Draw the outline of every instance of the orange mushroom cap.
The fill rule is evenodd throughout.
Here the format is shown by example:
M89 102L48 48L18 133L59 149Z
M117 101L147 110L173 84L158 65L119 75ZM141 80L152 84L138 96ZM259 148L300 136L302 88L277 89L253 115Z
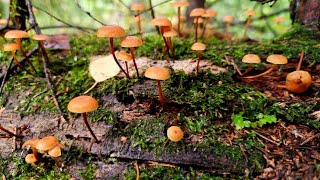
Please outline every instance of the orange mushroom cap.
M7 32L4 36L6 38L11 38L9 39L15 38L13 39L18 38L20 38L18 39L23 38L28 38L28 33L24 31L20 30L11 30Z
M119 51L116 55L118 59L125 61L129 61L133 59L131 54L127 53L124 51Z
M131 5L130 9L133 11L140 11L144 10L145 6L141 3L136 3L132 5Z
M171 31L164 32L163 35L165 37L173 37L178 35L178 33L174 30L169 30Z
M252 16L256 14L256 11L254 10L249 10L245 11L245 14L248 16Z
M71 101L70 101L67 107L69 111L73 112L74 113L84 113L93 111L97 109L98 107L98 103L96 99L90 96L87 96L84 95L73 98Z
M104 37L113 38L126 36L125 30L120 26L116 25L106 25L108 26L103 26L99 28L96 34L99 37Z
M4 47L4 51L14 51L19 49L19 45L16 43L8 43L10 44L5 44Z
M176 7L188 6L191 4L187 1L174 1L176 2L172 2L171 5L171 6Z
M279 23L285 21L285 17L280 16L275 18L274 17L273 22Z
M48 154L52 157L60 157L61 155L61 148L59 146L55 146L55 147L48 151Z
M172 26L172 25L171 21L167 18L162 17L159 17L155 18L151 20L151 24L155 26Z
M213 17L217 15L217 12L215 10L211 9L207 9L203 15L202 13L202 17Z
M176 126L172 126L168 128L167 131L167 135L170 140L174 142L176 142L180 141L183 137L183 132L180 127Z
M252 54L248 54L246 55L242 58L242 62L249 63L260 63L261 61L260 57L258 55Z
M196 8L194 9L190 12L190 16L193 17L197 17L201 16L205 13L205 9L201 8Z
M39 140L36 146L36 150L37 149L41 151L46 151L50 150L59 144L58 139L56 137L52 136L48 136L46 137L45 137Z
M25 144L22 145L22 149L23 148L27 146L29 146L33 148L36 148L37 144L38 143L40 139L38 138L34 138L32 139L31 139L23 143Z
M312 78L308 71L299 70L297 71L295 71L288 74L286 78L286 87L290 92L297 93L301 93L307 91L309 87L312 83Z
M142 45L142 41L141 38L133 36L128 36L126 37L122 40L121 45L123 47L137 47Z
M288 62L287 58L285 56L277 54L273 54L273 55L268 56L266 61L271 63L274 64L287 64Z
M32 39L39 41L48 41L50 39L49 36L42 34L37 34L33 36Z
M234 21L235 17L234 19L234 16L224 16L223 21L226 22L230 23Z
M206 45L202 43L197 42L193 44L191 48L193 50L198 51L202 51L206 49Z
M35 154L29 154L25 157L25 161L29 164L31 164L37 162L37 160L35 156L33 155Z
M168 80L166 79L170 78L170 73L167 68L156 66L154 67L149 67L145 72L145 77L152 79L159 80Z

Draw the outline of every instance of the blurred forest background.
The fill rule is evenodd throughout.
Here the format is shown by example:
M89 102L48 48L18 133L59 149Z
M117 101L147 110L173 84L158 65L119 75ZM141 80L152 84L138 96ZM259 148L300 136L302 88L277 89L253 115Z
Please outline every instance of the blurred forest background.
M43 33L47 34L68 33L76 33L81 32L76 29L70 28L63 28L64 24L56 20L40 9L40 8L59 18L73 25L93 29L97 29L102 25L88 16L83 10L89 12L96 18L106 24L117 24L123 26L129 33L135 33L136 25L133 21L133 17L134 13L128 9L131 4L137 2L144 3L147 9L149 6L149 0L140 0L138 1L130 0L59 0L32 0L34 6L39 8L34 10L39 26L43 29ZM256 1L244 0L206 0L205 4L205 8L210 8L216 10L218 14L214 20L211 20L211 25L219 31L224 31L225 26L222 21L223 17L227 15L235 16L235 22L230 31L238 37L242 36L243 32L244 24L247 18L244 12L249 9L254 9L258 13L252 18L254 19L250 28L250 38L257 39L271 39L280 34L286 32L291 25L291 22L288 7L289 9L290 0L278 0L271 8L271 4L262 4ZM166 2L154 8L156 17L168 17L173 23L177 22L176 16L177 12L176 8L169 6L172 1L160 0L152 0L152 4L156 5L163 2ZM143 31L149 33L155 33L155 28L149 24L152 18L150 11L142 14L143 21L142 23ZM0 0L0 19L6 19L8 15L9 5L9 0ZM278 25L274 22L274 18L279 16L283 17L286 19ZM182 10L184 16L187 13L184 7ZM78 7L76 1L82 7L83 11ZM263 16L267 17L259 18Z

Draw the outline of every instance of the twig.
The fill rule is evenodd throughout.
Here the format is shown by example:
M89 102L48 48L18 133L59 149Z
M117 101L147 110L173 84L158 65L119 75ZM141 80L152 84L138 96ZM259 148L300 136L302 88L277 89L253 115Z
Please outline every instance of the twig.
M58 127L60 124L60 120L63 119L66 121L68 121L68 119L66 115L63 112L56 96L56 94L54 90L54 88L51 81L51 73L47 63L49 60L48 56L47 55L43 46L40 46L42 58L43 67L45 75L47 82L48 89L50 90L54 103L55 104L60 115L61 116L58 121ZM34 15L32 9L32 4L30 0L26 0L27 6L28 6L29 16L29 24L34 27L34 31L35 30L37 34L41 34L41 31L37 23Z
M7 76L11 67L13 63L14 58L12 58L6 71L2 80L1 86L0 89L0 94L2 94L2 91L4 86L6 82Z
M300 54L300 59L296 70L299 71L301 69L302 63L304 56L304 50L302 50Z
M244 155L246 162L248 162L248 158L245 152L246 151L244 147L243 148L242 144L239 144L239 146L241 150L243 155Z
M130 11L131 11L130 7L127 5L121 0L118 1L123 5Z
M136 174L136 180L139 180L140 178L139 166L137 161L135 161L134 166L135 164Z
M48 26L38 27L41 29L50 29L65 28L71 28L80 29L84 29L92 31L96 31L98 29L88 27L74 26L70 27L72 26L64 25L54 25L52 26Z
M264 14L261 16L254 18L251 19L251 22L262 20L266 19L270 17L276 16L278 15L286 12L290 10L287 8L283 8L285 9L282 9L278 11L268 14ZM245 24L247 20L243 21L239 21L232 23L233 25L238 24Z
M136 14L135 16L137 16L149 11L153 9L153 8L166 3L171 1L172 0L167 0L165 1L164 1L153 6L152 6L149 8L143 11L141 11L141 12Z
M22 138L22 136L17 134L13 133L10 131L6 129L0 124L0 130L4 132L5 132L11 136L18 137L18 138Z
M320 133L316 134L313 136L309 138L300 144L300 146L302 146L312 140L318 137L319 135L320 137Z
M225 58L227 61L228 62L232 65L237 72L242 76L242 74L235 62L234 63L233 59L229 59L227 55L225 55Z
M94 20L102 25L107 25L105 24L94 17L92 16L90 12L84 10L80 5L78 1L79 0L75 0L75 2L79 9L85 13Z
M160 166L167 167L176 168L176 166L174 165L164 163L160 163L152 161L148 161L148 163L147 161L148 165L153 166Z
M253 130L251 131L260 137L268 141L269 142L270 142L277 145L278 146L281 144L279 143L278 143L268 138L257 132ZM245 130L247 134L249 132Z
M65 24L70 27L74 27L80 30L88 33L93 33L91 32L86 30L80 27L77 27L68 23L53 15L47 11L43 9L33 5L33 7L37 8L39 10L44 12L48 15L60 22L64 24ZM27 1L29 0L25 0Z

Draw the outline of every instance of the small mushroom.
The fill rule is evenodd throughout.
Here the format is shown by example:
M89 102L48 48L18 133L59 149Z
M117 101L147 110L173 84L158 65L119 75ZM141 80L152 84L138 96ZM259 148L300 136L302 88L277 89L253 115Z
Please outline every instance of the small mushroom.
M275 22L277 25L277 30L279 34L281 31L281 24L284 20L285 22L285 17L279 16L275 18L274 17L273 22Z
M97 37L107 37L109 38L110 46L111 53L115 61L123 73L126 75L127 79L130 79L129 75L128 75L119 63L115 55L114 44L113 42L114 38L122 37L126 36L125 30L120 26L116 25L109 25L107 26L103 26L98 29L97 34L96 32Z
M175 56L174 49L172 41L172 37L174 37L178 35L176 31L172 30L165 32L163 35L166 39L171 50L171 51L173 58L174 60L175 58Z
M246 11L245 12L245 13L248 17L245 25L244 36L243 38L246 38L247 36L247 32L251 22L252 16L253 16L257 13L253 10L248 10Z
M59 144L59 143L58 139L54 136L48 136L46 137L45 137L39 140L38 141L36 145L36 149L42 152L46 152L52 149Z
M202 43L197 42L193 44L191 48L193 50L197 51L198 53L198 59L197 64L196 71L198 74L199 69L199 65L202 55L202 50L203 52L206 48L206 46Z
M234 20L235 19L234 16L225 16L223 19L223 20L226 24L226 26L225 39L230 39L231 35L230 34L230 26L231 24Z
M38 161L34 155L35 154L28 154L25 158L26 163L30 164L35 167L36 167L38 166L34 163Z
M197 42L198 38L198 21L201 16L205 13L205 9L201 8L197 8L193 9L190 13L190 17L195 17L195 22L196 20L195 27L195 42Z
M32 150L34 156L37 160L38 162L39 160L37 153L38 153L38 152L36 147L38 142L39 142L40 139L38 138L34 138L32 139L31 139L25 142L22 146L22 148L26 148L24 147L30 146Z
M136 64L134 52L135 49L134 48L142 45L142 41L141 38L133 36L128 36L126 37L122 40L121 45L122 47L126 47L130 49L131 54L134 64L136 71L138 79L139 77L139 72Z
M186 7L190 5L191 4L187 1L174 1L176 2L172 2L171 5L171 6L179 8L178 9L178 34L180 38L181 36L181 31L180 29L181 25L180 21L181 22L180 16L181 14L181 7Z
M36 72L35 68L30 60L26 54L22 46L21 41L22 38L28 38L28 33L24 31L20 30L11 30L7 32L4 36L5 38L12 39L16 39L16 42L19 46L19 48L25 58L31 66L35 73L36 73Z
M205 34L207 26L211 18L215 17L217 14L217 12L215 10L211 9L207 9L203 15L202 16L204 19L205 17L205 23L204 21L203 29L202 33L201 38L203 38Z
M162 92L161 83L160 81L162 80L166 80L170 77L170 73L167 68L161 67L149 67L145 72L145 77L152 79L157 80L158 86L158 92L161 105L164 106L165 102Z
M18 66L29 74L33 75L19 62L19 61L15 53L16 51L16 50L20 49L19 45L16 43L8 43L10 44L5 44L4 47L4 51L11 51L13 57Z
M261 60L259 56L254 54L249 54L245 55L242 59L242 62L246 63L250 63L249 64L247 68L244 73L239 72L241 76L245 75L246 74L250 71L253 64L257 63L261 63Z
M97 138L91 128L88 122L87 117L87 113L96 110L98 107L98 103L96 99L90 96L80 96L73 98L69 103L67 107L70 112L77 113L81 113L83 117L84 122L89 130L92 136L98 144L98 142L99 142Z
M62 167L60 165L59 163L59 159L58 159L61 155L61 147L58 145L55 146L55 147L48 151L48 155L52 157L55 161L56 166L58 169Z
M250 79L260 77L265 75L273 71L273 70L278 68L278 64L279 65L287 64L288 62L287 58L285 56L277 54L273 54L273 55L268 56L267 61L268 62L273 64L273 66L266 71L260 74L254 76L250 76L242 77L240 78Z
M171 58L171 56L169 50L170 49L168 43L163 35L165 31L166 26L167 27L171 27L172 25L171 21L167 18L159 17L155 18L151 21L151 24L155 26L159 26L160 28L160 32L164 42L164 44L167 48L167 52L169 57Z
M138 18L137 22L138 28L138 33L142 34L140 33L142 33L141 28L141 18L139 13L145 9L144 5L140 3L136 3L132 5L130 9L133 11L135 11L136 15L134 16Z
M167 136L171 141L176 142L180 141L183 137L184 133L183 135L183 132L180 127L176 126L172 126L168 128L167 131Z
M133 56L129 54L124 51L119 51L116 55L118 59L125 61L126 69L127 74L130 76L129 74L128 65L128 61L130 61L134 58L131 57Z
M49 59L44 45L44 41L46 41L50 40L49 36L42 34L37 34L35 35L31 38L39 42L38 43L38 44L41 50L41 51L46 58L47 56L47 59Z

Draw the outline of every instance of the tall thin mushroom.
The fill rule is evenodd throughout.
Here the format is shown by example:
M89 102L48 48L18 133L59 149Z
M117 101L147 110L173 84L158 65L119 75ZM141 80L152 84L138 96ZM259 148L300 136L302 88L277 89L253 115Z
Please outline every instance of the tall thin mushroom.
M128 36L126 37L122 40L121 45L122 47L126 47L130 49L131 55L133 60L137 75L138 79L140 77L139 74L139 72L136 64L134 52L134 48L142 45L142 41L141 38L133 36Z
M198 38L198 19L205 13L205 9L201 8L197 8L193 9L190 13L190 17L195 17L195 22L196 20L195 27L195 42L197 42Z
M130 9L136 13L135 18L136 16L138 18L137 22L138 28L138 33L142 35L141 24L141 18L139 13L145 9L144 5L141 3L134 3L136 4L132 4L130 8Z
M174 37L178 35L176 31L172 30L165 32L163 35L166 39L171 50L171 51L173 58L174 60L175 58L175 56L174 49L172 41L172 37Z
M190 5L191 4L187 1L174 1L176 2L172 2L171 5L171 6L179 8L178 9L178 14L177 12L178 16L178 34L180 38L181 36L181 30L180 26L181 28L181 22L180 24L181 20L180 18L181 14L181 7L186 7Z
M247 32L251 22L252 16L256 14L257 13L253 10L248 10L244 12L246 13L245 14L248 16L245 26L244 34L243 38L246 38L247 36Z
M217 14L217 12L215 10L211 9L207 9L203 15L202 16L204 19L205 17L205 23L204 21L203 29L202 33L201 38L203 38L206 32L207 25L209 24L210 19L216 16Z
M206 46L202 43L196 42L198 43L194 43L191 48L193 50L198 52L198 59L197 64L196 71L198 74L199 68L199 66L202 55L202 51L206 49Z
M109 38L110 46L111 53L115 61L123 73L126 75L127 79L130 79L129 75L127 74L118 61L115 55L114 45L113 40L115 38L122 37L126 36L125 30L120 26L116 25L109 25L107 26L103 26L98 29L97 34L96 32L97 37L107 37Z
M254 54L249 54L245 55L242 59L242 62L246 63L250 63L249 64L246 70L242 73L239 71L239 74L242 76L248 73L251 69L253 64L257 63L261 63L261 60L259 56Z
M230 32L230 28L231 24L234 20L234 16L225 16L223 19L223 20L226 24L226 28L224 37L225 39L229 39L231 37Z
M127 74L130 75L129 72L128 65L128 61L130 61L134 58L131 57L133 56L124 51L119 51L116 55L118 59L125 61L126 69Z

